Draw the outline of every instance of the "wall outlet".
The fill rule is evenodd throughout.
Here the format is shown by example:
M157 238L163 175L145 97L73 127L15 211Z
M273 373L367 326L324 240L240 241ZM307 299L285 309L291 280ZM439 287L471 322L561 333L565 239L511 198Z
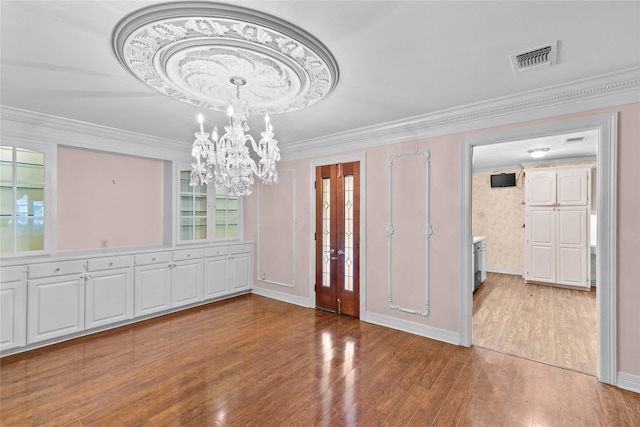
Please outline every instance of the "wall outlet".
M103 248L107 248L108 246L108 240L104 239L106 240L101 240L100 243L100 247Z

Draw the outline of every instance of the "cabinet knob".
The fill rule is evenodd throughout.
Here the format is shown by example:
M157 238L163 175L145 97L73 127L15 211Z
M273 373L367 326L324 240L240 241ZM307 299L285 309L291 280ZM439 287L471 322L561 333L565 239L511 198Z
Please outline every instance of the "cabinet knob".
M60 268L56 268L54 271L54 273L58 273L60 270Z
M109 265L109 267L112 267L113 266L113 262L110 262Z

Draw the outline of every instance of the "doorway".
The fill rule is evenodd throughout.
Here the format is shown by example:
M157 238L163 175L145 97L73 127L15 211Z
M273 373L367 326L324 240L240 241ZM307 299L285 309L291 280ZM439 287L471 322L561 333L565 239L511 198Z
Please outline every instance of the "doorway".
M467 291L471 282L473 271L471 251L466 250L472 243L471 216L471 197L473 162L473 147L536 137L592 129L597 130L599 135L596 184L597 188L597 237L598 255L596 261L597 329L597 377L602 382L615 385L617 381L617 370L616 357L617 350L616 311L616 271L615 267L616 251L616 211L617 127L617 113L593 116L482 135L462 139L461 144L462 167L461 174L461 232L460 241L461 253L459 295L460 330L459 335L459 344L471 347L472 319L472 293Z
M360 312L360 192L360 162L351 162L326 165L316 167L315 180L316 201L315 212L315 282L316 308L360 318Z

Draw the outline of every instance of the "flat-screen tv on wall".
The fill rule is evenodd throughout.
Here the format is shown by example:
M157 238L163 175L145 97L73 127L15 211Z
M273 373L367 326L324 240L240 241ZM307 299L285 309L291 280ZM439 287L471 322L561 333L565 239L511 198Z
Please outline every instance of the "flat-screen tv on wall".
M516 186L516 178L515 173L502 173L500 174L493 174L490 176L491 182L491 188L498 187L511 187Z

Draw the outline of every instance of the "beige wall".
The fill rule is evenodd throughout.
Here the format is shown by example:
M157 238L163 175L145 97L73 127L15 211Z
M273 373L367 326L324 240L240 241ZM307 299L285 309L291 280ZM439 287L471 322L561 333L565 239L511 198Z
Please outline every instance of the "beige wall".
M487 237L486 255L488 269L509 272L515 274L522 273L525 267L524 252L525 230L523 226L525 222L525 211L523 203L525 197L524 190L524 177L520 169L507 169L496 171L473 173L472 202L472 232L474 236L481 235ZM513 187L490 188L490 175L496 173L516 173L517 185Z

